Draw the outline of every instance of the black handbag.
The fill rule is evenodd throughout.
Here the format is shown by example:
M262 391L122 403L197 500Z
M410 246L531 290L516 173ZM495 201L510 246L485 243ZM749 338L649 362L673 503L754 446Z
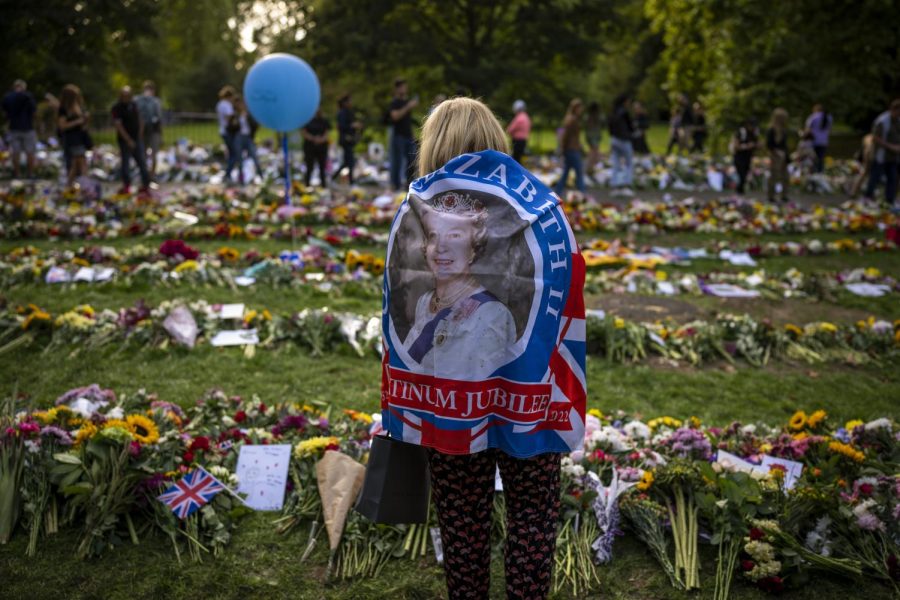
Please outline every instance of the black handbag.
M410 524L426 522L430 497L430 478L426 449L421 446L404 442L385 436L378 435L373 438L363 486L355 509L373 522L383 524Z
M91 135L87 129L82 129L82 144L86 150L92 150L94 146L94 143Z

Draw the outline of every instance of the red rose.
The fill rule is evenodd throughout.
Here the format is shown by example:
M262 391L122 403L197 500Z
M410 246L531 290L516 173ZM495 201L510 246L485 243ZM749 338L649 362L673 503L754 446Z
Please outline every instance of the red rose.
M139 442L135 441L131 441L129 445L129 452L130 456L135 457L139 457L141 450L141 446Z
M182 458L183 458L184 463L192 463L194 460L194 453L189 450L184 453Z
M869 496L874 492L874 488L872 484L868 483L864 483L859 486L859 491L862 495Z
M337 444L330 444L325 447L326 452L328 450L339 451L341 447Z
M191 442L190 449L192 451L210 451L210 441L208 437L204 436L199 436Z
M744 559L741 563L742 570L746 571L750 571L754 568L755 564L752 561Z
M238 423L245 421L247 416L245 411L241 410L240 410L235 413L234 420Z
M749 534L750 539L755 541L761 539L765 537L765 533L759 528L754 527L750 529Z
M784 590L783 580L778 576L773 576L762 579L757 582L758 587L763 590L770 593L778 593Z
M264 414L266 412L267 408L267 406L263 403L261 403L259 407L259 411Z

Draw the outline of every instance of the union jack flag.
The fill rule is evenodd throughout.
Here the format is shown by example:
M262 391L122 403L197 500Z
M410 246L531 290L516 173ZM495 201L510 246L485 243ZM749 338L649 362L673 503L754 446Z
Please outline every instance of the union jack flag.
M157 499L169 506L179 519L185 519L202 506L207 503L217 494L226 488L223 484L201 467L190 472L160 495Z

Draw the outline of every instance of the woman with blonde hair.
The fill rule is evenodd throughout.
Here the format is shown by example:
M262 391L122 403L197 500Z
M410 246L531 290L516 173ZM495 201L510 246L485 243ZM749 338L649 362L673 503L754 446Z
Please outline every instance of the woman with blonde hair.
M67 185L71 187L77 178L87 173L86 153L87 149L87 139L86 132L89 116L85 109L80 89L75 84L67 84L62 90L58 112L57 126L61 134L64 153L70 161L67 176Z
M769 127L766 134L766 145L770 158L770 171L768 183L768 198L770 202L776 202L776 192L782 202L787 202L788 170L788 147L787 143L788 121L788 112L783 108L776 108L772 114Z
M557 196L509 155L505 131L487 106L476 99L457 97L437 105L423 125L418 162L419 178L413 181L392 225L386 262L383 325L385 356L382 384L382 424L393 438L425 447L441 535L449 598L488 598L490 586L491 528L495 473L500 469L507 510L505 565L507 597L546 598L550 587L560 505L561 454L583 445L584 400L556 397L550 405L550 371L557 389L584 389L569 374L553 371L562 339L583 336L583 320L583 262ZM411 401L410 386L429 390L427 402ZM548 395L519 402L525 390L542 390ZM565 356L583 367L584 353L578 348ZM565 427L557 427L554 418L565 420Z
M575 170L576 186L580 193L585 193L583 162L583 149L581 143L581 131L582 127L581 118L584 110L583 101L579 98L575 98L570 101L563 123L560 145L563 155L564 164L562 176L554 190L561 195L564 191L570 170Z

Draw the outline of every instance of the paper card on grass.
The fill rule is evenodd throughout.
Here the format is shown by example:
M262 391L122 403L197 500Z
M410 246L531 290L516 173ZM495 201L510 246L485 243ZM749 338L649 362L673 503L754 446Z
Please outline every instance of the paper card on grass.
M759 291L755 290L748 290L732 284L708 284L703 286L703 290L708 294L719 297L732 298L755 298L761 295Z
M719 254L719 258L727 261L734 265L743 266L757 266L756 261L746 252L734 252L730 250L722 250Z
M71 275L63 268L54 266L49 269L45 277L45 281L49 284L58 283L65 283L71 281Z
M282 509L291 451L291 444L278 444L276 445L245 445L241 447L236 470L236 474L239 480L238 492L246 495L245 503L248 507L262 511L276 511Z
M115 274L115 269L111 267L102 267L104 268L99 268L94 271L94 281L99 282L112 280Z
M219 317L222 319L243 319L245 306L242 302L237 304L223 304L219 312Z
M259 343L259 337L256 329L249 329L247 330L230 330L220 331L211 339L211 345L218 347L230 346L255 345Z
M868 297L880 297L890 293L891 289L890 286L881 284L874 284L862 282L863 283L849 283L845 285L845 288L852 293L859 296Z
M671 282L665 281L657 281L656 285L658 293L664 295L676 295L676 290L674 286Z
M767 455L763 455L761 463L768 473L775 466L783 468L785 472L784 479L784 488L787 490L793 489L803 470L803 464L798 462L786 459L778 458Z
M92 267L85 267L83 266L78 269L73 278L73 281L78 282L93 282L95 275L94 271Z
M256 280L254 277L250 277L241 275L243 276L238 276L234 278L235 283L239 286L246 287L255 284Z
M756 472L762 474L767 474L769 469L761 465L757 465L724 450L718 450L716 461L725 469L747 473Z

